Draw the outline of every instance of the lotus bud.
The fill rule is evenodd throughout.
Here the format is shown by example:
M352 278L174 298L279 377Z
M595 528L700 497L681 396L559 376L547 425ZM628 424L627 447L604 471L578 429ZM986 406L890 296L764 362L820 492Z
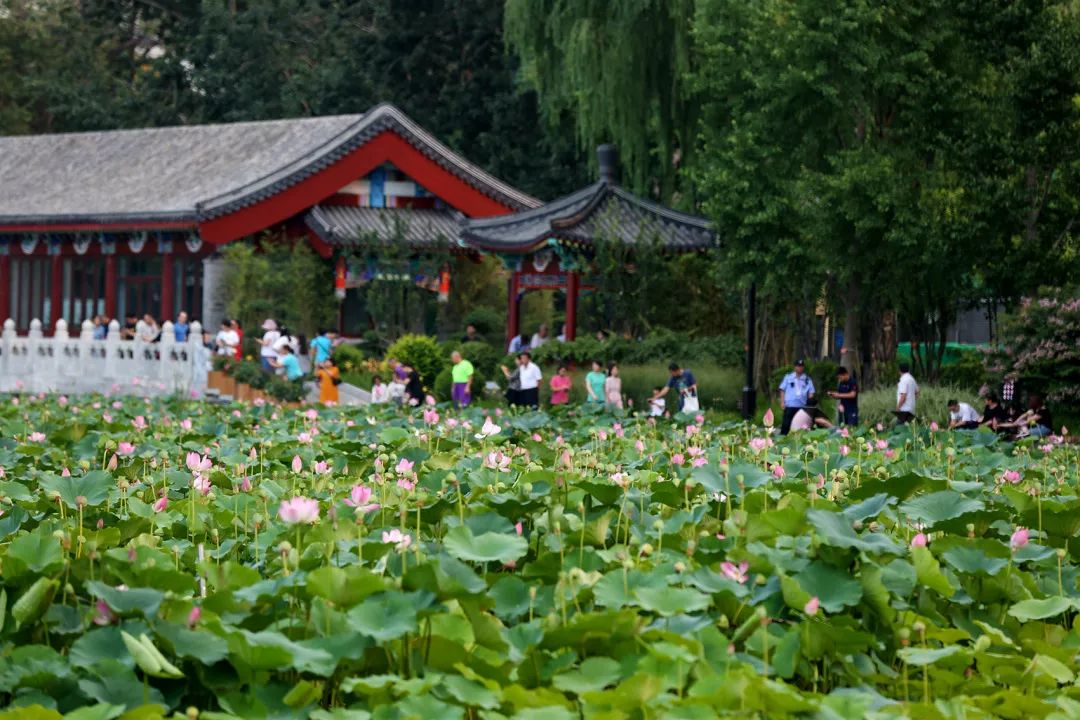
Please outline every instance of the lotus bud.
M948 458L955 458L957 453L955 447L946 448L945 453Z
M915 621L912 626L912 630L921 635L925 634L926 628L925 624L921 621Z
M530 602L535 601L537 595L538 589L535 585L529 587L529 592Z
M696 549L696 544L693 540L689 540L686 545L686 552L687 556L692 557Z
M1066 550L1063 548L1059 548L1055 551L1059 560L1063 560L1066 558L1067 554Z
M759 586L763 586L767 582L767 578L762 574L757 574L754 579L754 584ZM764 612L763 608L760 609Z
M68 594L73 595L75 594L75 590L72 584L70 582L65 584L64 589L64 594L66 595Z
M654 549L650 543L644 543L640 549L640 554L643 556L647 556L651 555Z
M664 526L664 521L657 519L652 524L653 529L659 531L663 530Z
M863 528L863 522L860 520L855 520L852 524L853 529L857 531L861 531Z
M726 614L721 614L717 621L717 626L722 629L726 629L730 627L730 622Z

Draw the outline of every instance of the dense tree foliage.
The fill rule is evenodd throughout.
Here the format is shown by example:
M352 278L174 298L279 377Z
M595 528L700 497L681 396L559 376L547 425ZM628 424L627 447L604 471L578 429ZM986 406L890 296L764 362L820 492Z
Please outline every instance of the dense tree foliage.
M549 111L572 107L581 137L604 136L631 150L636 188L648 191L651 176L688 189L682 196L715 220L724 248L716 268L718 284L759 282L767 312L763 337L772 360L815 352L820 335L815 313L824 305L843 320L850 361L866 373L895 351L895 333L924 344L927 366L933 371L946 328L963 306L1009 303L1043 284L1066 284L1079 274L1075 222L1080 208L1080 17L1074 3L1050 0L995 4L931 0L919 3L705 0L608 4L562 0L508 0L508 33ZM664 166L674 145L688 161L678 168ZM682 172L679 181L666 177L665 171Z
M538 122L537 94L519 84L518 60L503 47L501 3L484 0L420 0L404 3L381 0L162 0L150 3L133 0L0 0L0 134L262 119L309 115L363 112L379 102L392 102L472 161L522 189L548 199L584 184L589 173L568 127Z

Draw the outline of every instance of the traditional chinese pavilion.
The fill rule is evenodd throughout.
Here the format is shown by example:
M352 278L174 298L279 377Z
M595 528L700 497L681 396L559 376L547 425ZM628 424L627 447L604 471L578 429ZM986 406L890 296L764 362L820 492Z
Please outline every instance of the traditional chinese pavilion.
M598 150L599 179L595 183L549 203L512 214L466 220L461 236L464 245L481 252L499 256L511 273L507 315L507 341L520 332L520 302L526 292L538 290L565 290L565 338L572 341L576 335L579 292L588 287L588 269L598 242L611 241L632 249L636 244L653 243L669 253L700 252L715 246L716 236L707 220L662 206L637 196L617 184L617 152L613 146L603 145Z
M498 180L450 150L393 106L381 105L364 114L255 122L34 136L0 137L0 320L11 317L22 331L37 317L50 329L63 317L71 327L98 313L116 317L147 312L166 320L182 310L213 328L222 315L218 289L222 267L215 250L227 243L270 230L308 239L326 258L365 232L400 238L419 247L458 251L458 231L464 219L489 217L538 207L541 202Z

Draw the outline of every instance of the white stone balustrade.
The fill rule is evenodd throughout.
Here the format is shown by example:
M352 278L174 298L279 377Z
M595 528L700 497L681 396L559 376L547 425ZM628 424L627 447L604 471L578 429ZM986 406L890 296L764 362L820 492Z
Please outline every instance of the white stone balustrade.
M27 336L18 336L13 319L7 319L0 334L0 392L52 392L72 394L90 392L152 396L200 392L205 388L209 353L202 344L202 325L196 321L191 324L187 342L177 344L172 322L162 324L160 339L152 343L135 340L121 340L118 321L110 322L105 340L94 340L94 325L88 320L83 322L76 338L70 335L67 321L58 319L52 337L43 336L41 320L32 320Z

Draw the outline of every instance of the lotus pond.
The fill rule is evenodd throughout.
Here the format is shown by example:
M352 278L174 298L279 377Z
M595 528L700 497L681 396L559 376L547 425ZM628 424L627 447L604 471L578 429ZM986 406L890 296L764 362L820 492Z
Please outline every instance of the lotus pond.
M696 417L660 421L604 415L496 415L431 408L368 416L366 409L287 410L185 402L23 396L0 404L0 704L0 718L101 720L160 718L511 718L560 720L574 718L1080 718L1078 542L1077 450L1059 440L1012 446L989 435L863 428L846 436L812 433L780 440L763 428L713 425Z

